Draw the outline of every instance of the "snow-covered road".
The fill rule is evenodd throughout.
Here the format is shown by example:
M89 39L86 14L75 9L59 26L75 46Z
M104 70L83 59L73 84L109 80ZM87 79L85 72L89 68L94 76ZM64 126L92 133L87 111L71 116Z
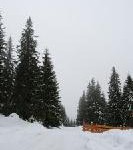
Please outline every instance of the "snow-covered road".
M13 117L8 117L0 116L0 150L133 150L133 131L131 130L127 131L123 131L115 130L106 132L102 134L94 134L87 132L82 132L81 128L79 127L71 128L67 128L63 127L60 129L49 129L49 130L37 123L33 123L33 124L20 120L17 115L13 115Z

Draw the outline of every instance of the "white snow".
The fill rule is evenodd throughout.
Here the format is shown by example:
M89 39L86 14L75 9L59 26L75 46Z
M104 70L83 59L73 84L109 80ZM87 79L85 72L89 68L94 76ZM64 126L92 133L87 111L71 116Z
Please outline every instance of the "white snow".
M37 123L29 123L22 120L15 114L13 114L8 117L3 117L5 116L0 115L0 150L133 150L133 130L123 131L118 130L114 130L108 131L104 133L97 133L83 132L81 127L70 128L62 127L60 128L62 129L47 129L45 128L41 125Z

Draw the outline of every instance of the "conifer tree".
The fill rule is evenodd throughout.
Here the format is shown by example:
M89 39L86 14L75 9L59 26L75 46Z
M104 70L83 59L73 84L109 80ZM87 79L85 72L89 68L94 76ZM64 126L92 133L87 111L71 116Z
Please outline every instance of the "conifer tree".
M59 98L59 88L55 73L55 71L53 71L53 67L49 53L47 49L46 50L43 59L43 65L41 69L42 84L41 84L42 106L41 104L42 108L39 110L42 110L42 114L43 114L42 118L43 122L43 125L47 127L58 127L61 123L61 111Z
M123 88L122 102L121 105L121 114L123 122L123 125L128 126L133 126L133 115L132 117L133 111L133 81L130 75L128 75Z
M79 104L77 112L77 125L82 125L85 120L86 122L86 116L87 118L86 113L86 98L85 91L84 91L82 96L79 101Z
M114 66L112 69L112 72L109 84L109 93L108 91L109 95L108 110L108 115L107 113L108 119L108 124L114 126L118 126L122 125L121 110L121 85L118 73L116 71Z
M13 94L14 86L14 79L15 75L13 59L13 48L12 41L11 37L10 37L7 43L7 48L6 46L7 51L6 64L6 80L7 78L6 83L7 87L7 91L6 95L7 93L7 98L6 103L4 107L4 113L5 115L9 115L11 112L11 99Z
M7 75L6 60L7 56L6 47L5 36L4 29L2 21L2 17L0 13L0 113L4 114L5 110L4 110L7 100L8 96L7 98Z
M107 118L106 114L107 116L106 110L107 112L106 108L107 110L107 102L104 94L102 91L101 96L101 100L100 107L101 105L100 109L101 107L100 114L100 124L106 124L107 122Z
M18 48L18 53L19 61L18 65L16 69L16 75L15 86L12 104L13 108L13 110L12 111L16 113L22 118L25 120L29 120L35 116L36 112L35 113L36 104L39 100L39 93L38 89L39 77L38 56L38 54L36 50L37 42L35 39L33 27L32 22L30 16L29 19L28 19L24 30L23 30L20 42L20 46Z
M95 98L97 102L96 103L96 107L97 111L96 112L98 115L98 123L100 124L104 124L106 119L105 116L106 101L105 98L104 94L101 90L101 86L100 86L99 82L97 82L95 92L95 97L97 98Z
M96 119L98 118L94 115L94 113L95 109L94 111L95 105L95 84L96 84L94 79L92 79L87 88L87 96L86 94L87 102L87 122L89 123L93 123L91 122L95 123L98 122L94 120Z
M66 126L67 121L67 117L65 108L61 103L60 109L61 107L61 121L62 125Z
M104 112L106 104L105 99L101 91L101 87L100 87L99 83L96 84L94 79L92 79L88 86L87 95L87 122L90 123L99 124L103 124L105 119L104 116Z

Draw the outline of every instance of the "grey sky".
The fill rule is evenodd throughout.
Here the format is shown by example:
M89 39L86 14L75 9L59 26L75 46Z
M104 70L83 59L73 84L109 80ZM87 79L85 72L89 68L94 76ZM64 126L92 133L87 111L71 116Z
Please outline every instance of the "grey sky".
M94 77L99 81L102 87L103 91L107 92L108 83L112 66L116 66L122 80L125 80L127 73L133 74L133 0L20 0L0 0L0 9L1 9L7 36L12 35L15 45L17 44L21 34L22 29L24 26L27 19L30 15L33 21L36 35L39 35L38 42L38 48L40 52L46 47L48 47L52 56L53 61L55 69L60 86L62 101L66 108L68 115L74 118L76 114L77 105L83 90L86 90L87 85L90 79Z

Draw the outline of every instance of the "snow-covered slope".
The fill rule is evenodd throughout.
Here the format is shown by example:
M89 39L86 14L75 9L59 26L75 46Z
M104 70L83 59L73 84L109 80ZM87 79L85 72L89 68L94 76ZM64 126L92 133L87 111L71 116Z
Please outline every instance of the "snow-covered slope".
M114 130L106 132L102 134L98 134L86 132L82 132L81 128L78 127L74 128L66 128L62 127L61 129L47 129L37 123L29 123L22 120L15 114L12 115L8 117L1 116L0 114L0 150L133 150L133 130L126 131Z

